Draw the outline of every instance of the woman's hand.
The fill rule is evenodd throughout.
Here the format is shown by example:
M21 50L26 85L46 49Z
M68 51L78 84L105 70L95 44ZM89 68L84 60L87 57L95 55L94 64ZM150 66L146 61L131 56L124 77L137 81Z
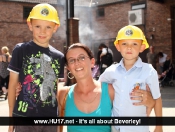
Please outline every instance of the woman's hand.
M155 100L153 98L148 85L146 85L146 90L140 90L142 89L132 91L130 94L131 98L131 100L138 100L141 102L135 102L132 104L136 106L145 105L147 108L147 114L148 116L151 112L151 111L155 104Z

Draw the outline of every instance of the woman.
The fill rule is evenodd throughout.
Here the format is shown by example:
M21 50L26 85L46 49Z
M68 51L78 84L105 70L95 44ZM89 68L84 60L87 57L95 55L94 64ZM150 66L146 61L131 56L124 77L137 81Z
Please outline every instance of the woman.
M67 67L67 68L75 78L77 82L77 83L71 86L70 87L69 91L68 92L68 87L59 87L58 90L58 95L59 115L61 115L61 112L64 106L64 101L65 97L67 97L65 103L65 117L69 117L73 116L80 117L105 117L103 116L109 117L111 116L112 104L112 102L114 98L114 90L111 84L101 83L97 81L92 78L91 69L94 65L95 64L95 60L92 53L88 47L82 44L78 43L75 44L71 45L68 49L65 54L65 60ZM86 132L84 131L99 132L103 131L107 132L111 131L109 126L104 126L67 126L67 128L68 132L73 131L77 131ZM142 102L140 102L134 105L145 105L151 107L155 104L149 92L143 91L145 90L140 90L140 91L131 95L135 95L140 97L133 98L131 99L138 100L142 100ZM139 98L141 97L140 94L144 94L144 98ZM69 78L73 78L72 76ZM69 76L70 72L68 75Z
M101 50L100 59L101 66L100 70L100 74L102 74L105 70L106 68L110 66L113 62L113 53L111 49L104 44L102 42L99 46L99 50Z
M163 72L163 67L167 57L167 54L163 53L164 52L159 52L158 55L159 59L159 63L160 73L158 74L162 74Z
M95 64L95 60L92 53L88 47L82 44L77 43L79 44L75 44L71 45L65 54L65 60L67 67L68 70L72 73L75 78L77 82L75 85L71 86L66 100L65 111L65 117L76 116L86 117L90 116L93 117L106 116L110 117L111 115L112 103L114 96L114 91L112 85L109 85L105 83L101 83L97 81L92 78L91 69L94 65ZM91 131L98 132L104 131L109 132L110 130L110 126L67 126L68 132L71 131ZM62 103L64 100L65 95L67 91L67 88L58 88L59 90L58 94L59 106L59 112L61 111Z
M5 101L7 98L7 94L8 90L7 92L9 80L9 71L7 69L9 63L11 59L11 54L10 56L9 50L7 46L5 46L1 48L2 55L0 55L0 72L1 82L1 86L2 90L5 95Z

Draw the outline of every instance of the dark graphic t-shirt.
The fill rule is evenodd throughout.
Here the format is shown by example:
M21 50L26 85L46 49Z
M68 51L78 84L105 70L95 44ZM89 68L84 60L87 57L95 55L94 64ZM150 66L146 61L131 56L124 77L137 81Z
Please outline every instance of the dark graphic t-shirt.
M64 76L64 57L62 53L51 46L47 48L41 47L37 45L32 41L30 42L29 42L18 44L15 47L12 54L12 58L10 63L8 67L9 70L13 72L19 73L19 81L20 81L22 85L22 89L17 99L13 113L13 116L23 116L27 117L28 116L32 117L33 116L48 116L52 117L53 116L57 117L57 102L56 98L57 88L57 82L58 78L63 78Z

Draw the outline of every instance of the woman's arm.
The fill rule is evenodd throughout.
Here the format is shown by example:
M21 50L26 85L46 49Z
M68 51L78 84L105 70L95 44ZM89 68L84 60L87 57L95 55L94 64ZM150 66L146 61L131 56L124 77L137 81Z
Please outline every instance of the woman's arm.
M68 93L69 87L65 86L64 87L61 83L61 86L58 82L58 88L57 86L58 90L57 96L58 104L58 109L59 117L64 117L65 109L66 98ZM63 126L58 126L57 128L57 132L63 132Z
M108 84L108 90L110 97L112 103L114 99L114 96L115 92L113 87L112 84Z
M65 86L58 84L57 101L58 99L58 108L59 112L58 110L59 116L64 116L63 113L62 114L64 108L63 108L65 105L65 100L67 95L68 89L70 87L66 86Z
M2 55L0 55L0 62L2 62L3 58L2 59Z
M9 56L8 58L8 62L10 62L12 57L13 56Z

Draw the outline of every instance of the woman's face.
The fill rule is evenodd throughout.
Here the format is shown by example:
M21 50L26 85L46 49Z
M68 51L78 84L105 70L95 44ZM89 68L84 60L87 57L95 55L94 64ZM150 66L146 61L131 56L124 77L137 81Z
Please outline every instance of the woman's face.
M94 65L95 64L95 60L94 58L90 59L90 58L85 50L81 48L72 48L74 49L70 49L67 53L66 57L67 61L67 68L75 77L78 82L78 79L84 78L88 76L91 76L92 77L91 69Z
M150 49L150 52L153 52L153 47L151 45L149 49Z

